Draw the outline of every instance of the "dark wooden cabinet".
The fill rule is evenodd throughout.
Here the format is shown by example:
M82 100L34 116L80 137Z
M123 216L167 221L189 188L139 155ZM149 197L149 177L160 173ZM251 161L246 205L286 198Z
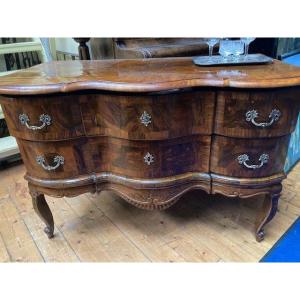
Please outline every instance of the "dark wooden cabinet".
M255 231L257 240L262 240L264 236L264 226L275 216L278 199L281 191L281 181L286 177L283 170L290 134L294 130L300 103L300 69L277 61L270 65L223 67L199 67L194 65L191 58L168 58L164 59L55 62L40 65L2 78L0 85L1 103L11 134L16 137L27 172L25 177L28 181L35 209L47 226L46 231L49 237L53 237L54 225L53 218L43 194L58 196L74 196L87 192L113 191L135 206L146 209L166 209L176 202L181 195L192 189L201 189L209 193L218 193L231 197L252 197L259 194L266 194L264 206L258 215Z

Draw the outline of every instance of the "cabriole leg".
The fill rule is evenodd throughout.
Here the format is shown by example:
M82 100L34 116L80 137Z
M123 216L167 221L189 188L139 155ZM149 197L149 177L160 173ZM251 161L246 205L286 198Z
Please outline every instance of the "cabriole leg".
M256 240L259 242L263 240L265 235L264 230L265 225L271 221L275 215L277 211L279 196L280 198L280 193L273 193L266 195L264 201L262 209L258 215L258 217L256 223L256 229L255 227L256 233Z
M33 188L29 186L30 193L32 198L33 207L35 211L41 219L45 224L46 226L44 229L44 231L47 235L49 239L53 237L54 235L54 222L52 214L50 209L45 199L44 194L42 194L37 191Z

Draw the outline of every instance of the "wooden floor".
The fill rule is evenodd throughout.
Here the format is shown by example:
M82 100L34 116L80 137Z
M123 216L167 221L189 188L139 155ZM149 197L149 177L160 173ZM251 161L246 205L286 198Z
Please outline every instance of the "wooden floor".
M290 173L288 179L284 181L284 187L279 207L279 211L271 223L266 228L266 238L262 243L256 243L253 232L253 226L257 211L262 202L262 197L243 200L226 198L219 196L209 196L200 191L194 191L185 195L170 209L163 211L144 211L131 206L111 192L103 192L97 195L86 194L73 198L58 198L46 197L53 214L56 225L54 239L49 240L43 232L43 226L33 210L26 183L23 177L26 168L21 164L0 171L0 262L79 262L221 262L257 262L274 244L300 214L300 162Z

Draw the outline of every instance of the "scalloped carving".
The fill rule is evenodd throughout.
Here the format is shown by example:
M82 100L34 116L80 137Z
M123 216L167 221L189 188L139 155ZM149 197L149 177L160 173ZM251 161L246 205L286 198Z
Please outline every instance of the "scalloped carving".
M95 193L104 190L109 190L113 191L125 200L135 206L143 209L152 210L157 209L161 210L169 207L176 203L180 196L193 189L201 189L210 194L210 179L208 175L204 173L189 173L177 176L157 179L153 180L139 179L132 179L107 173L95 174L89 176L83 176L80 178L70 180L66 179L62 180L42 180L31 177L27 175L26 178L39 192L58 197L62 197L67 196L72 197L87 192Z
M147 189L142 189L138 190L134 188L124 186L116 184L106 183L98 184L96 189L96 184L91 184L86 186L75 188L55 189L38 186L34 186L39 192L56 197L74 197L83 193L89 192L94 193L98 193L105 190L109 190L114 192L127 202L139 208L149 210L156 210L154 209L162 210L167 209L177 202L182 195L191 190L196 189L201 189L209 193L210 191L210 183L197 183L193 182L191 183L185 184L174 187L164 188L155 190Z
M209 192L210 188L209 184L197 183L191 183L173 187L168 188L153 190L148 190L144 189L138 190L124 186L117 186L113 184L108 184L105 186L103 186L103 190L112 190L117 194L123 199L133 205L139 208L149 210L156 210L154 209L163 210L168 208L173 205L179 200L181 196L191 190L196 189L201 189Z

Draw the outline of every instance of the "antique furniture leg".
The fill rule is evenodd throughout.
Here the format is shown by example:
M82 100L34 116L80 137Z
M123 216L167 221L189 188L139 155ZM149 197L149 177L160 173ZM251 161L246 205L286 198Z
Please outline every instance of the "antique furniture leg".
M52 214L50 209L45 199L44 194L39 193L39 192L30 186L29 187L30 192L32 199L33 207L35 211L41 219L46 225L44 229L44 231L47 235L49 239L54 237L54 222Z
M276 213L277 212L278 202L280 196L280 192L278 193L271 193L266 195L263 204L262 209L258 215L258 217L256 223L256 227L255 231L256 235L256 240L259 242L263 240L265 235L264 230L264 226L272 220Z

